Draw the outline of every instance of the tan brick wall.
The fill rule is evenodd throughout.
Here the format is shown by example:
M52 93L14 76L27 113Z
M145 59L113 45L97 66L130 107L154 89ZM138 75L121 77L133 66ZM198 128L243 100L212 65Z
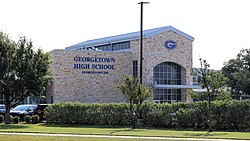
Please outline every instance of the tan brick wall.
M144 57L143 64L143 83L145 84L152 85L153 83L153 68L159 64L165 62L172 62L177 64L181 66L183 71L182 73L182 77L184 80L183 85L192 85L192 78L191 74L192 66L192 41L191 41L184 37L172 31L167 31L165 32L164 32L148 38L145 38L143 44L143 59ZM131 45L133 54L133 60L138 60L138 66L139 64L139 40L131 41ZM164 47L164 43L168 40L172 40L177 42L177 47L174 49L168 49ZM183 101L187 101L186 97L185 95Z
M54 96L54 102L72 102L95 103L103 103L120 102L124 102L125 100L124 96L121 93L116 87L116 83L118 83L123 74L132 74L132 66L131 53L105 52L83 51L61 50L52 50L51 54L53 62L51 65L52 74L54 79ZM85 62L78 62L74 61L74 57L85 57L108 58L115 58L115 63ZM99 64L114 65L116 70L103 70L91 69L91 64ZM90 69L74 69L74 64L90 64ZM82 71L104 71L109 73L107 74L83 74Z
M54 87L53 91L54 102L72 102L95 103L103 103L122 102L126 101L125 98L116 87L116 83L119 83L123 74L132 74L132 61L137 59L139 64L139 40L131 41L131 52L99 52L91 51L53 50L51 54L53 62L51 66L52 72L54 79ZM143 83L149 85L153 85L153 68L159 64L165 62L172 62L181 66L182 68L183 85L192 85L192 78L191 74L192 64L192 41L172 31L167 31L145 39L144 40L144 45L143 52L144 56L143 65ZM89 63L90 65L95 64L110 64L115 65L116 70L109 70L107 74L82 74L82 71L86 71L86 69L74 69L74 64L79 63L84 64L84 62L75 62L73 58L77 56L80 57L88 57L109 58L115 58L115 63ZM177 42L177 47L174 49L166 49L163 44L168 40L173 40ZM184 93L183 101L189 101L191 97L187 97ZM93 70L97 72L101 70Z

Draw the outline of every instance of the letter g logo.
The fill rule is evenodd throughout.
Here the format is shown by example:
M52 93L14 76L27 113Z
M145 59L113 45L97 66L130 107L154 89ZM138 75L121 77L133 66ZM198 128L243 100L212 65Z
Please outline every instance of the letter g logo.
M169 40L164 43L164 47L168 49L172 49L176 48L177 44L176 42L172 40Z

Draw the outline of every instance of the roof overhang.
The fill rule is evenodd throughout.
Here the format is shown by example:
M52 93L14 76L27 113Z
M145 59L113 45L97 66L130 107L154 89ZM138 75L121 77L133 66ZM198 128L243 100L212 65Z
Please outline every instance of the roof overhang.
M86 47L96 46L101 45L110 44L120 42L131 41L136 40L140 38L140 32L138 31L139 32L134 32L120 35L107 37L103 38L96 39L92 40L88 40L71 46L65 48L65 49L70 50L75 50L79 48ZM171 26L165 26L167 27L163 27L146 30L143 33L143 38L147 38L163 32L170 31L172 31L190 40L190 41L194 41L194 38L191 36Z

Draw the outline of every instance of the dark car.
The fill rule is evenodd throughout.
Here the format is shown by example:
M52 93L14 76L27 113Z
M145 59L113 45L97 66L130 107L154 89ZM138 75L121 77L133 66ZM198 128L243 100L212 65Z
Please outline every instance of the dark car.
M45 120L45 114L44 116L45 108L49 105L47 104L38 104L33 114L34 115L38 115L40 119L41 120Z
M34 115L38 115L40 118L40 120L44 120L44 111L47 106L47 104L40 104L38 105L21 105L17 106L13 109L10 111L10 115L14 116L12 117L16 116L20 117L20 120L23 121L24 117L27 115L33 116Z
M1 104L0 105L0 115L3 115L4 117L5 113L5 109L6 111L5 105Z

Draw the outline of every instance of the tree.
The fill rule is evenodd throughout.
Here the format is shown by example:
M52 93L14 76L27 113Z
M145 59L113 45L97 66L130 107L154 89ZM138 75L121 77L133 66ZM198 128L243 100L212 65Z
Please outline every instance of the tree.
M4 101L1 101L0 104L4 104L6 106L5 121L6 125L10 123L10 109L18 105L22 101L26 98L30 96L39 96L43 95L45 91L45 87L47 86L49 80L51 79L49 75L49 67L50 61L48 53L44 53L41 49L37 49L39 50L34 52L32 42L27 40L25 37L21 37L17 43L9 38L6 34L0 32L0 90L0 94L4 96Z
M221 101L231 101L232 99L231 93L231 89L227 87L228 88L223 88L219 89L219 93L220 93L216 98L216 100Z
M202 88L202 89L206 89L205 93L207 97L208 101L208 118L209 132L212 132L212 124L211 119L212 121L211 114L211 103L212 97L216 94L220 94L222 91L224 94L224 87L228 81L228 78L224 77L225 76L221 73L222 72L209 70L210 65L205 61L207 60L203 60L200 58L201 69L194 69L197 70L193 73L198 76L198 80L199 84Z
M133 76L128 75L124 75L122 78L122 83L118 84L117 85L117 86L122 92L129 102L130 105L129 110L130 110L131 122L132 128L135 129L135 126L137 118L139 115L140 111L140 107L143 101L152 96L153 91L152 88L145 86L144 86L140 84L138 79L133 77ZM134 105L136 105L136 110L134 110Z
M237 95L250 95L250 73L250 49L242 49L235 59L231 59L227 62L224 65L222 69L222 73L227 77L229 78L229 85L232 89L233 93Z

